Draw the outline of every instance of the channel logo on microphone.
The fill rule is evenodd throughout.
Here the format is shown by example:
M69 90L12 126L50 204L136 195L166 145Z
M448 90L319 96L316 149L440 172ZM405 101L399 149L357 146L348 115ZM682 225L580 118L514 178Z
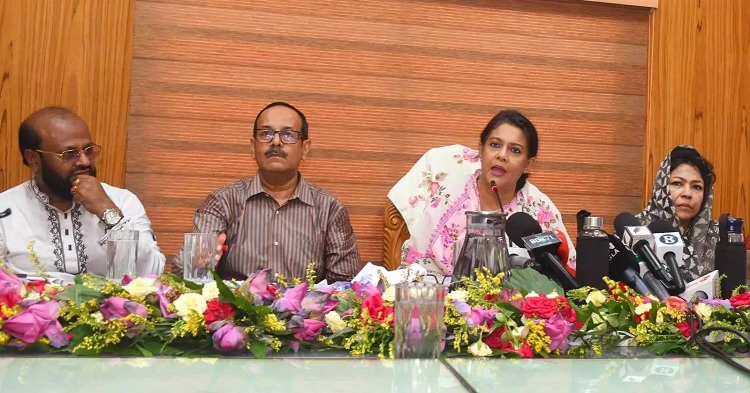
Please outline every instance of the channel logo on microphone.
M663 244L670 245L677 244L679 241L678 237L674 235L668 234L664 234L660 236L659 237L659 242Z

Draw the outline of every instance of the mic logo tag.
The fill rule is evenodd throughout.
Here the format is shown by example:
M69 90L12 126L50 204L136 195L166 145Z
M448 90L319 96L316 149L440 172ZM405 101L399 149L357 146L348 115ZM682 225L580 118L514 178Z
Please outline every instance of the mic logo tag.
M677 244L679 240L675 235L666 234L659 237L659 241L664 244L669 245Z

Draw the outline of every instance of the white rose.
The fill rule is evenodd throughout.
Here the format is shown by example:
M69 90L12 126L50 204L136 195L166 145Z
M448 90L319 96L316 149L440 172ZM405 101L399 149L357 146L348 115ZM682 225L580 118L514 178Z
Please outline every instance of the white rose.
M395 287L391 286L387 288L386 289L382 295L382 298L384 301L393 302L395 301Z
M694 310L700 317L704 322L709 320L711 316L713 309L713 307L707 304L703 303L699 303L694 306Z
M478 341L468 346L468 351L471 355L481 357L492 355L492 351L490 347L482 341Z
M30 291L27 295L24 300L39 300L41 299L41 295L38 293L34 291Z
M468 292L465 290L455 290L448 293L447 298L451 300L464 301L466 301L468 297Z
M202 293L202 297L207 301L209 301L219 297L220 294L217 285L215 281L212 281L207 283L203 286Z
M328 326L334 334L342 330L346 327L345 323L338 313L335 311L329 311L325 316L325 321Z
M606 301L606 296L603 292L596 290L598 291L593 291L589 293L586 299L586 303L590 303L594 305L596 307L601 307Z
M207 303L202 295L194 293L188 293L180 296L173 304L176 310L176 314L184 319L188 319L190 310L202 314L207 310Z
M552 298L550 299L554 298L559 297L559 296L557 292L553 290L551 293L546 295L547 297L548 298Z
M529 292L526 296L526 298L533 297L539 297L539 293L538 295L535 291L533 291Z
M102 313L98 311L89 315L97 322L101 322L105 319L104 318Z
M652 304L650 303L643 303L635 308L635 311L637 315L640 315L645 313L652 309Z
M147 278L139 277L134 279L129 283L122 288L132 295L137 296L144 297L156 292L157 288L155 284L156 279L152 278Z

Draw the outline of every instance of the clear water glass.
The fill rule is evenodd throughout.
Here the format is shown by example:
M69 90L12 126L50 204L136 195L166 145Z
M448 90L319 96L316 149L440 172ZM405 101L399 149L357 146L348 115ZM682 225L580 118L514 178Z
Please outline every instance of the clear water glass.
M213 276L209 270L215 268L215 259L217 243L217 234L213 233L186 233L184 236L184 241L182 253L183 267L183 278L188 281L199 283L203 283L210 282L214 280Z
M139 231L127 230L114 230L107 233L106 252L107 263L106 268L106 278L114 280L120 280L126 275L135 276L137 272L136 268L139 236Z
M394 315L395 341L395 358L400 359L416 358L425 359L437 359L441 353L446 330L444 323L445 299L447 291L447 286L442 284L417 282L395 284L395 290L396 294Z

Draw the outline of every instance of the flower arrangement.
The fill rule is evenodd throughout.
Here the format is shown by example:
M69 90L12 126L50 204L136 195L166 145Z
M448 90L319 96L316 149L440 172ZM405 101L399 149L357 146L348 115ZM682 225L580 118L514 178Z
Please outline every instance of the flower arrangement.
M169 275L125 278L119 283L90 275L77 276L74 284L64 288L34 281L25 283L13 274L0 269L0 350L34 350L89 355L108 353L133 356L215 354L251 354L257 358L283 350L344 350L355 356L377 356L391 359L394 355L394 288L383 279L376 285L355 282L334 286L315 286L315 272L309 267L306 279L287 280L266 269L255 273L242 282L224 282L217 276L214 282L197 284ZM737 293L729 300L708 299L692 303L673 297L664 302L638 295L625 285L605 278L609 290L603 291L587 287L565 293L553 282L530 269L514 271L510 278L477 270L476 280L464 279L445 299L445 356L492 356L516 358L601 355L606 349L624 343L639 346L658 354L669 352L693 354L699 351L694 335L697 330L711 330L705 338L729 351L746 345L740 335L749 330L750 293Z

